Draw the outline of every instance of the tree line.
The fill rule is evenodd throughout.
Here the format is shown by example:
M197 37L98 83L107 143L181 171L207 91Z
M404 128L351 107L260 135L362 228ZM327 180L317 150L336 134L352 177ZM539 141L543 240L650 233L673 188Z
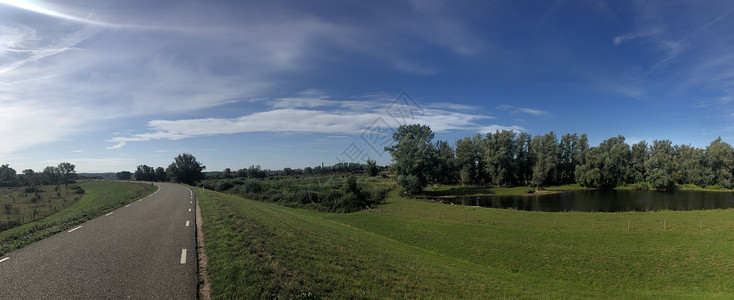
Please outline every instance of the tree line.
M127 171L116 172L116 177L120 180L131 180L133 176L136 181L152 181L161 182L168 181L184 183L194 185L196 182L205 178L203 170L207 167L197 161L193 154L183 153L174 158L174 161L165 169L162 167L155 168L147 165L138 165L134 173Z
M63 162L56 166L47 166L40 172L36 172L31 169L26 169L19 173L7 164L0 165L0 187L4 187L27 186L44 184L49 185L72 183L78 178L75 169L75 165L67 162Z
M587 134L565 134L559 138L554 132L536 136L506 130L460 139L453 146L446 141L433 141L434 135L429 126L414 124L400 126L393 135L394 145L384 148L391 154L393 162L391 168L397 176L396 180L411 194L421 193L423 187L430 183L506 186L521 185L535 186L577 183L583 187L598 188L612 188L627 184L638 184L641 188L672 189L677 185L692 184L699 186L717 185L726 188L731 188L734 180L734 149L719 138L703 149L685 145L673 145L670 140L655 140L652 144L642 141L629 146L622 135L605 140L595 147L589 147Z

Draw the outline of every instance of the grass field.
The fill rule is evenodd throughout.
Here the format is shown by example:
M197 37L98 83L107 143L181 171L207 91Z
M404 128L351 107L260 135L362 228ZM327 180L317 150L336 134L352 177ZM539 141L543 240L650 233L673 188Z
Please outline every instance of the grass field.
M85 190L85 194L76 202L44 218L29 222L0 232L0 255L4 254L45 237L64 230L70 227L101 215L149 194L158 188L150 184L109 181L86 181L78 184Z
M606 298L731 298L734 294L734 282L730 279L734 266L731 255L734 251L734 210L672 212L584 213L580 212L558 213L534 212L446 205L402 198L395 192L390 193L386 203L373 210L347 214L337 214L290 208L208 191L197 191L204 219L203 227L209 264L208 272L212 280L212 296L216 298L306 297L333 298L526 298L570 298L583 297Z
M83 193L83 189L79 189L80 186L76 184L69 184L65 185L52 185L28 187L6 187L0 188L0 231L30 222L34 220L43 218L57 212L81 199Z

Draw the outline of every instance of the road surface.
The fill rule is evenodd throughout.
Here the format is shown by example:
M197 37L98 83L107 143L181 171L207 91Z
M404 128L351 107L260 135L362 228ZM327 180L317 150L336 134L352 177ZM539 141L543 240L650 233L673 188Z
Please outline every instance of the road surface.
M0 299L98 299L103 298L126 299L197 299L197 261L195 243L195 211L194 198L189 188L178 185L161 183L157 192L112 212L0 257Z

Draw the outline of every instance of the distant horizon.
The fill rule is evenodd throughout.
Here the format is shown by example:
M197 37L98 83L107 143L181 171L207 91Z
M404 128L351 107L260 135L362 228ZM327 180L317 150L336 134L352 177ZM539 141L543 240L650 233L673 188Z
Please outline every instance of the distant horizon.
M437 0L309 2L293 1L225 1L213 3L197 1L0 1L0 162L20 171L71 162L77 166L77 172L98 173L134 170L138 165L167 166L179 153L193 153L209 170L237 169L255 165L272 170L375 159L381 165L390 164L390 155L381 149L385 137L400 124L417 123L431 126L437 139L452 143L461 138L503 129L539 135L552 131L558 134L587 133L591 147L620 134L630 144L657 139L703 148L718 137L734 144L734 13L734 3L649 1L637 2L604 1L568 2L473 1L458 3Z

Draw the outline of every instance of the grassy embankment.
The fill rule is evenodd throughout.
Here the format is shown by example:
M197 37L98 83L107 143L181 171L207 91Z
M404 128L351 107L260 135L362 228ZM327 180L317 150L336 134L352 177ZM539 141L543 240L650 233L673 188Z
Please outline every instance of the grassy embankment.
M580 212L546 213L446 205L402 198L393 190L384 203L373 210L347 214L338 214L291 208L209 191L197 191L204 219L203 227L209 264L208 272L212 280L212 296L216 298L259 298L264 295L286 297L310 295L326 298L447 298L530 297L564 298L575 297L616 298L731 298L734 293L734 284L728 276L734 271L731 254L734 250L734 210L673 212L584 213Z
M88 181L79 183L86 193L72 204L44 218L29 222L0 232L0 256L11 251L64 230L88 220L104 214L154 192L158 188L150 184L109 181ZM29 215L24 218L30 220Z

